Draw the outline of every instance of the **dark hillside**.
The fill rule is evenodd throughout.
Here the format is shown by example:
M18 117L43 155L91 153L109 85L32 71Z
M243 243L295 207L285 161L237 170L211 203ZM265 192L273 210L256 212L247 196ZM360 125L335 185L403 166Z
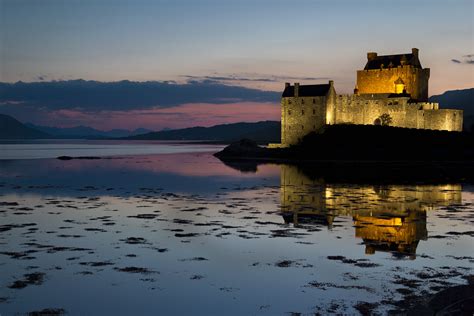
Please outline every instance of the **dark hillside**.
M4 114L0 114L0 139L33 139L52 138L51 135L26 126L12 117Z

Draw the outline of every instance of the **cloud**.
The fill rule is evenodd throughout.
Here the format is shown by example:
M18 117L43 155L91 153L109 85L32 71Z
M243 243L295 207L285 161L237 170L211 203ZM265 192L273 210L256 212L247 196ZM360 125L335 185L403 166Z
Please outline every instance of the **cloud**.
M474 54L469 54L465 55L462 55L463 59L462 61L458 59L451 59L452 62L459 64L474 64Z
M239 74L241 75L234 74L229 75L218 75L198 76L194 76L188 75L182 76L192 82L217 82L221 83L232 82L281 82L295 80L310 81L327 80L331 79L327 77L306 77L284 76L276 75L254 74Z
M89 81L79 80L36 82L26 83L22 82L12 83L0 83L0 104L21 102L21 106L51 111L65 109L73 109L91 113L102 111L125 111L130 110L173 107L182 104L198 103L221 104L240 102L279 102L280 92L266 91L238 86L221 84L213 80L190 80L185 83L177 83L173 81L157 81L137 82L127 81L109 82Z

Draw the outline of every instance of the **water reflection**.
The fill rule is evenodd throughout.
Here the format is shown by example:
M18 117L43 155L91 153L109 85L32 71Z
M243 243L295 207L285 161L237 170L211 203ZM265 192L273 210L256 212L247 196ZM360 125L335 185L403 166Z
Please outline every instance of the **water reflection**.
M365 245L365 254L373 254L377 251L390 251L396 256L407 256L414 259L416 254L416 249L420 240L426 240L428 236L426 225L427 212L436 207L448 205L461 202L461 194L462 188L460 184L426 185L363 185L328 183L322 178L312 178L295 166L281 165L281 203L282 215L286 223L291 223L295 226L310 225L327 226L330 230L336 223L337 216L352 216L355 232L355 237L361 238Z

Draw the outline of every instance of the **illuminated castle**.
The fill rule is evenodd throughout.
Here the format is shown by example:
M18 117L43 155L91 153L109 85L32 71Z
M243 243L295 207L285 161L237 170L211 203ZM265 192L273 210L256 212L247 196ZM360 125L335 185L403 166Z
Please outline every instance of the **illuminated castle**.
M363 70L357 71L357 81L353 95L341 95L336 93L332 80L328 84L306 85L286 83L281 100L281 144L275 145L284 147L298 143L305 135L326 125L343 124L372 125L388 125L397 127L421 129L455 131L462 131L463 117L463 110L439 109L439 103L428 103L428 82L430 74L430 68L422 68L418 55L418 49L413 48L411 53L405 54L379 56L373 52L367 53L367 62Z

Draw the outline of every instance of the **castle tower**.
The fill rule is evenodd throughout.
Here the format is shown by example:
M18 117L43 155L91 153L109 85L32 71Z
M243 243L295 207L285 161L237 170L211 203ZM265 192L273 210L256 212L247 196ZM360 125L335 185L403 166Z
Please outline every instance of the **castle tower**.
M306 85L286 83L281 100L281 144L283 147L296 144L306 135L312 131L316 131L327 124L335 124L336 111L335 106L336 93L334 87L334 83L331 79L328 84Z
M367 53L367 62L363 70L357 71L357 85L359 94L399 93L405 89L412 99L423 101L428 101L428 83L430 72L430 68L422 68L419 58L419 49L413 48L411 53L406 54L388 55L380 56L374 52ZM402 87L400 81L404 86Z

